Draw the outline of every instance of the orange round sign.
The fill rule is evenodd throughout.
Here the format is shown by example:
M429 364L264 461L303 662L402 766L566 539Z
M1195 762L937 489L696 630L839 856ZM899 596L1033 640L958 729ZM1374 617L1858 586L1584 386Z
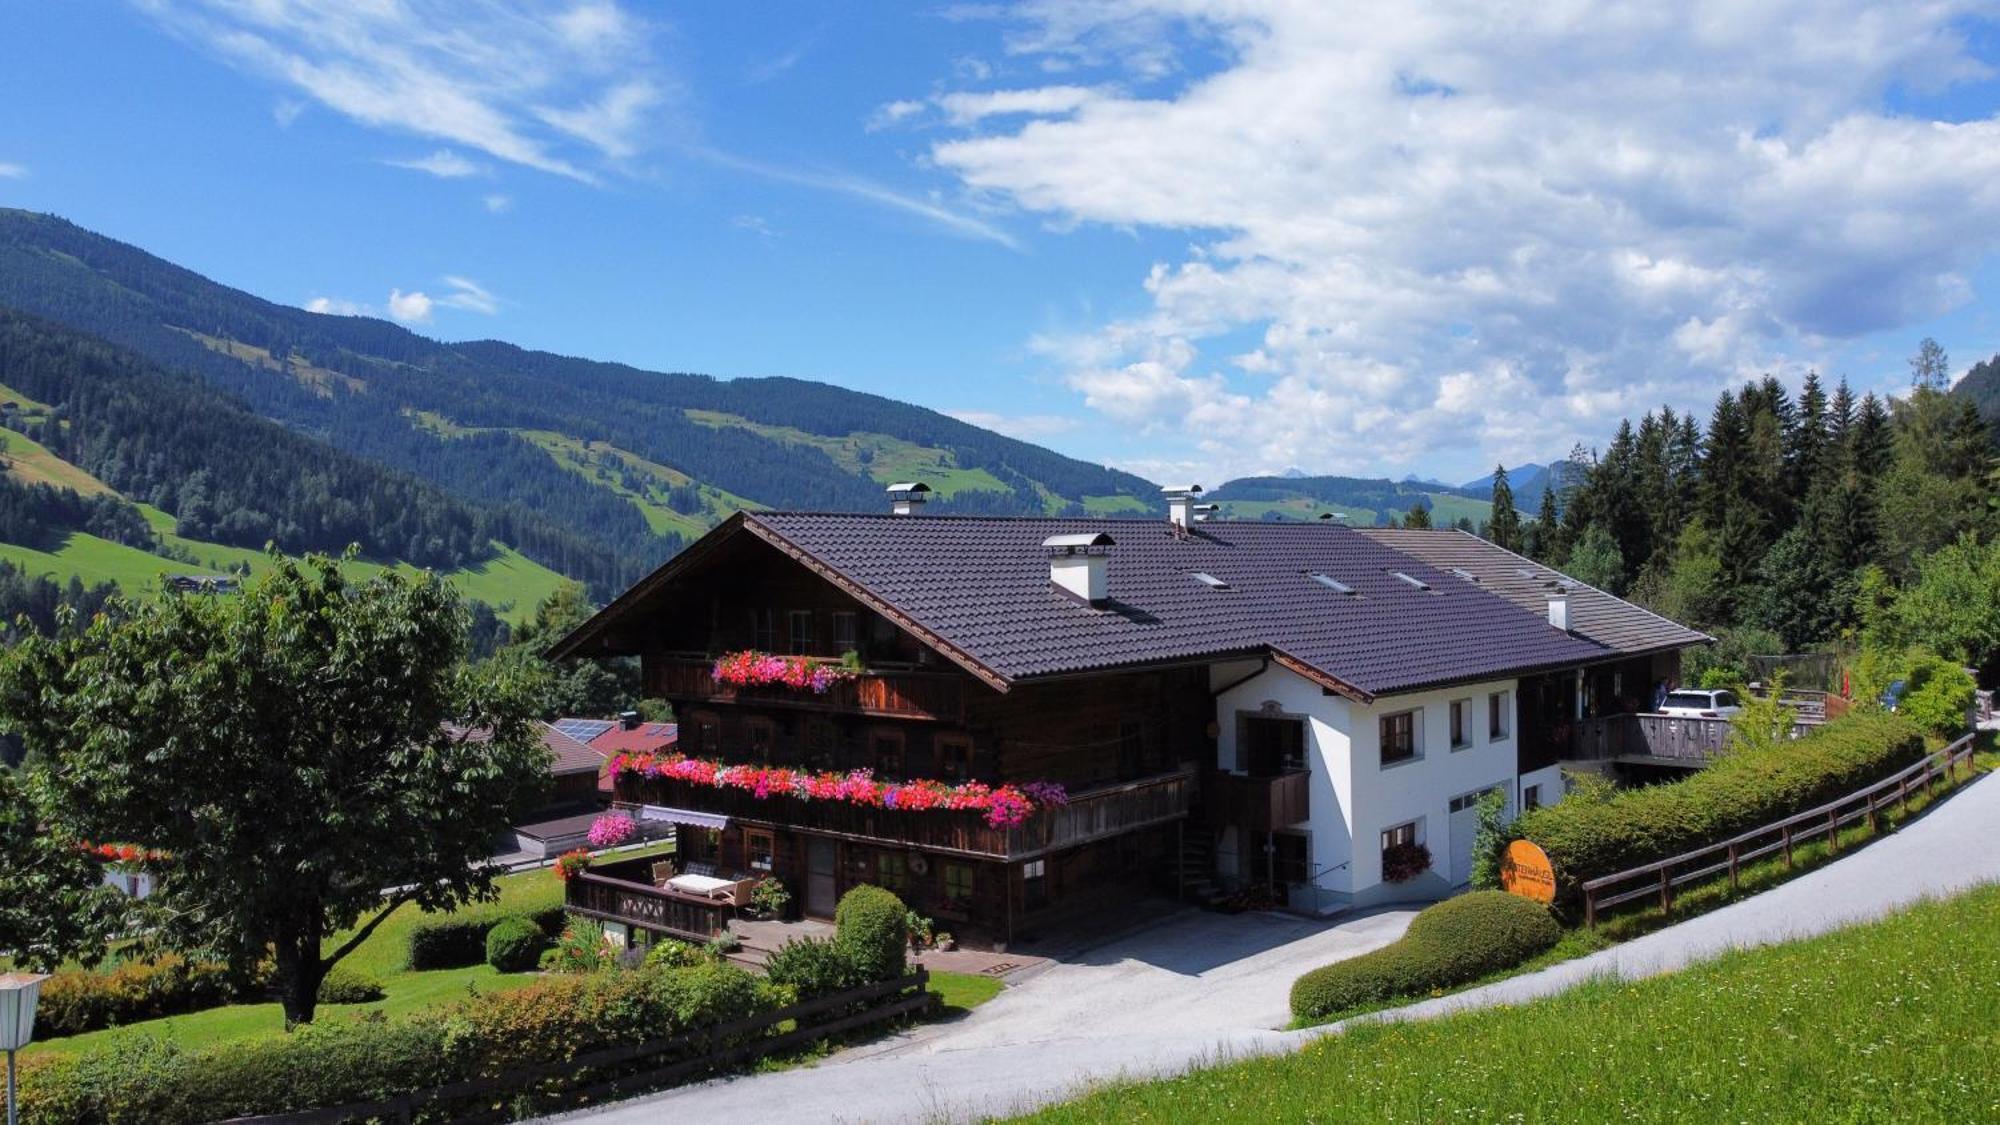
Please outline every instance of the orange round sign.
M1545 904L1553 902L1556 890L1556 882L1552 864L1543 849L1528 840L1516 839L1509 844L1503 855L1500 868L1500 881L1502 888L1508 892Z

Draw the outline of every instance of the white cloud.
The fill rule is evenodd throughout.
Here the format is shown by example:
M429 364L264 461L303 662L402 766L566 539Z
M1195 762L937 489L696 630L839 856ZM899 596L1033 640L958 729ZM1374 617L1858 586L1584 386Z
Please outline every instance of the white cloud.
M1014 438L1029 441L1039 441L1077 430L1083 424L1079 419L1065 415L1044 414L1009 415L978 410L947 410L946 414L961 421Z
M899 125L921 114L927 108L924 102L910 99L892 101L878 107L870 116L864 124L865 131L872 133Z
M299 96L368 126L433 138L500 160L582 180L594 179L593 163L627 158L640 151L664 80L649 55L650 26L607 0L579 3L562 0L367 0L152 0L142 6L172 30L214 51L228 61L281 83ZM297 114L280 103L279 123Z
M1882 109L1899 88L1938 89L1988 73L1962 43L1971 0L1888 6L1853 0L1617 7L1519 2L1391 7L1326 0L1042 0L998 14L1012 61L1063 76L1043 87L946 93L938 103L959 131L933 145L929 158L982 198L1045 217L1056 230L1081 223L1179 233L1188 245L1137 279L1142 311L1036 345L1092 409L1121 424L1172 439L1159 462L1209 461L1212 473L1300 465L1320 471L1455 471L1558 454L1579 440L1602 444L1619 416L1667 403L1701 406L1745 371L1792 370L1855 337L1929 319L1971 299L1969 278L2000 246L2000 119L1938 122Z
M439 149L424 157L407 159L385 160L384 163L397 167L424 172L435 177L449 179L470 177L480 175L488 171L485 167L450 149Z
M499 300L477 282L460 276L447 275L442 279L452 292L436 299L436 305L455 308L490 316L498 313Z
M994 224L958 209L935 197L920 197L901 192L872 180L847 173L814 171L773 165L711 149L697 151L715 164L773 180L843 194L921 218L941 228L964 237L993 242L1018 251L1022 246L1013 236Z
M490 193L481 197L482 206L490 213L497 214L505 213L512 208L513 202L511 197L502 193Z
M307 301L304 307L309 311L322 314L340 316L360 316L373 315L372 310L363 304L342 298L316 296Z
M272 106L273 121L281 128L289 128L304 112L307 107L302 101L290 98L281 98Z
M731 225L739 229L745 230L767 239L775 237L776 233L766 219L753 214L738 214L731 219Z
M0 179L21 179L28 177L28 170L26 166L18 163L0 162Z
M420 291L405 293L399 289L392 289L387 301L386 309L390 318L406 324L429 322L435 303L432 298Z

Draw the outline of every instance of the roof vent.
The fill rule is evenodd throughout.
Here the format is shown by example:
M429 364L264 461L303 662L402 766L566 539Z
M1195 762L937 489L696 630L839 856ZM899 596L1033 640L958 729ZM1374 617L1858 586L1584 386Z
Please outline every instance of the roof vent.
M1313 572L1309 575L1314 581L1344 596L1356 596L1357 592L1353 587L1324 573Z
M642 717L638 711L629 710L620 712L618 718L620 727L625 730L635 730L641 725Z
M1450 572L1456 576L1468 582L1477 584L1481 581L1479 577L1472 572L1462 567L1451 567Z
M1431 591L1432 587L1429 583L1400 571L1389 571L1392 576L1420 591Z
M894 483L889 485L886 490L891 500L893 514L901 516L914 515L927 500L929 495L933 490L926 483L918 481Z
M1204 491L1200 484L1166 485L1160 490L1168 501L1170 522L1179 528L1186 529L1192 524L1195 506L1194 499Z
M1050 558L1050 581L1057 590L1093 606L1101 606L1108 601L1108 549L1114 545L1112 537L1102 532L1061 534L1049 537L1042 542Z
M1219 505L1214 503L1192 505L1193 518L1194 522L1205 522L1211 519L1219 510Z
M1566 633L1570 631L1569 604L1567 588L1559 588L1549 594L1547 605L1548 609L1548 620L1550 625Z
M1221 590L1226 590L1231 588L1228 582L1205 572L1191 572L1191 576L1199 582L1212 589Z

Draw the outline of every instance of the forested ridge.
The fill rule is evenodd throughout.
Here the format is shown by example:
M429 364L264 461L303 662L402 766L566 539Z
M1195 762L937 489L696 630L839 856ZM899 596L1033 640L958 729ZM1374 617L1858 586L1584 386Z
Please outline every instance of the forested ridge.
M709 411L828 437L866 431L937 449L958 469L982 469L1004 486L957 491L943 506L964 512L1038 513L1091 496L1153 497L1153 487L1134 475L1080 462L907 403L796 379L723 380L529 351L496 341L442 344L377 319L321 315L259 299L52 216L0 209L0 302L48 317L137 352L172 370L192 372L241 400L251 411L372 461L416 475L487 512L496 538L608 595L678 549L680 537L652 532L634 504L507 430L546 431L616 447L757 503L779 507L874 510L883 506L882 483L837 462L811 443L779 440L738 425L707 425L689 419L689 410ZM412 422L419 411L483 433L443 437ZM316 378L293 378L287 369L310 370ZM229 351L254 348L254 359Z

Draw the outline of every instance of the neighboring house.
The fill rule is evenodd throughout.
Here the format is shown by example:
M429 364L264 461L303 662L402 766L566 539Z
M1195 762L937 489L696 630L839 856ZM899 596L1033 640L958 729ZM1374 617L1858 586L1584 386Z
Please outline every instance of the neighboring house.
M553 724L556 728L585 743L606 760L618 753L666 753L677 745L678 728L676 723L643 721L635 712L626 712L616 720L560 719ZM608 772L600 771L598 791L608 800L613 788Z
M550 856L583 844L590 824L608 802L609 793L601 788L607 755L561 728L573 720L562 720L557 723L536 722L542 743L550 753L549 782L541 803L518 819L501 841L502 850L519 852L532 856ZM481 729L462 732L465 739L484 742L491 733Z
M1539 568L1537 593L1431 563L1428 541L1397 542L1334 523L1201 522L1191 487L1171 495L1169 521L753 512L734 515L551 648L553 657L638 655L646 694L670 701L681 724L677 750L694 758L818 771L871 771L879 779L1064 786L1068 803L998 827L976 810L895 809L712 785L702 778L622 776L616 796L651 818L681 824L681 861L730 876L766 872L786 882L806 915L825 918L848 886L877 882L959 935L1002 945L1145 892L1197 883L1270 887L1296 907L1316 911L1445 895L1469 878L1474 801L1496 787L1518 808L1524 775L1539 800L1557 800L1560 730L1644 678L1671 674L1677 647L1707 639L1678 627L1632 642L1599 627L1599 611L1644 612ZM707 933L687 895L647 884L591 885L572 883L572 906L646 930ZM859 664L861 674L811 687L735 686L712 675L718 657L750 649ZM1384 882L1383 853L1399 843L1426 846L1433 868L1403 883Z

